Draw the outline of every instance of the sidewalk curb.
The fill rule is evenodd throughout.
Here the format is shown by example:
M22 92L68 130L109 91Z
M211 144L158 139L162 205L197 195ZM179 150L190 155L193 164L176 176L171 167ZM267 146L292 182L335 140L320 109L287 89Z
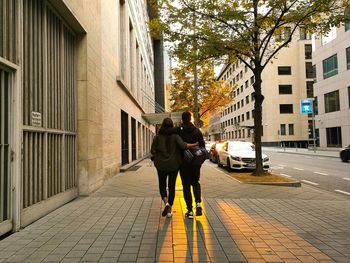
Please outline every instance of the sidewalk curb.
M296 181L294 182L263 182L242 182L240 183L247 184L264 185L278 186L289 187L301 187L301 183L300 181Z
M320 157L335 158L340 158L337 156L324 155L316 154L310 154L299 152L295 152L281 151L277 151L277 153L286 153L299 155L312 156Z

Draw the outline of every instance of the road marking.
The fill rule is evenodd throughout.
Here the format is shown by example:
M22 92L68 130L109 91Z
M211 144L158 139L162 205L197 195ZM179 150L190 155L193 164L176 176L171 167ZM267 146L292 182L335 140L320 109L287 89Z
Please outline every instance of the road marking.
M281 166L280 166L273 166L269 168L276 170L283 169L285 168Z
M299 168L293 167L295 168L292 169L303 171L305 169Z
M281 173L280 175L283 176L288 177L292 177L289 175Z
M350 195L350 193L348 192L347 192L340 190L333 190L335 191L343 194Z
M349 180L350 182L350 178L342 178L345 180Z
M320 172L313 172L316 174L324 175L328 175L328 174Z
M302 182L314 185L318 185L319 184L306 180L301 180Z

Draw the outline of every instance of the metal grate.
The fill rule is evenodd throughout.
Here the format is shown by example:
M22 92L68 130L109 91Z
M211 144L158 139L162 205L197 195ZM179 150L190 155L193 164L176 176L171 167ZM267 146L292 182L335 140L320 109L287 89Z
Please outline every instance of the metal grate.
M11 82L10 77L10 73L0 69L0 223L9 219L10 215L10 151L11 153L10 144L9 132L10 124L10 101L11 103L10 94L10 88Z
M16 0L0 0L0 56L14 63L16 62L15 47L16 49L16 24L17 26L16 12L18 1Z
M22 173L23 177L23 208L25 208L77 186L76 173L76 96L75 73L75 36L71 30L49 4L46 0L25 0L23 4L23 99L23 139L24 157Z
M23 195L23 208L25 208L41 201L44 199L44 157L43 159L44 145L43 141L44 136L43 133L33 132L24 132L23 137L23 168L22 177L23 189L22 187Z

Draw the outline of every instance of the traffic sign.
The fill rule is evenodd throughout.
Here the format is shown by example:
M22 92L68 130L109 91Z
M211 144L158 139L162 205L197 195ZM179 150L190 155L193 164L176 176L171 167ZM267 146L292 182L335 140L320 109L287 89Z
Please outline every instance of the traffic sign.
M313 100L311 99L301 99L300 102L300 110L302 114L309 114L313 113Z

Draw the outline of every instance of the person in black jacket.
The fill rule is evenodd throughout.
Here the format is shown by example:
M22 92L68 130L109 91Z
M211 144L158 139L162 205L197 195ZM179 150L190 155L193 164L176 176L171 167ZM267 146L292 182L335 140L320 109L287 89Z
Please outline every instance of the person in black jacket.
M192 202L191 185L192 187L195 201L196 205L196 216L202 216L201 198L200 171L201 165L195 165L191 163L182 162L180 166L180 174L183 186L183 193L187 208L187 212L185 215L186 217L192 219L193 217ZM183 140L188 143L194 143L198 142L198 147L205 147L205 143L201 131L195 127L191 121L191 113L187 111L182 113L182 125L178 129L178 133Z

